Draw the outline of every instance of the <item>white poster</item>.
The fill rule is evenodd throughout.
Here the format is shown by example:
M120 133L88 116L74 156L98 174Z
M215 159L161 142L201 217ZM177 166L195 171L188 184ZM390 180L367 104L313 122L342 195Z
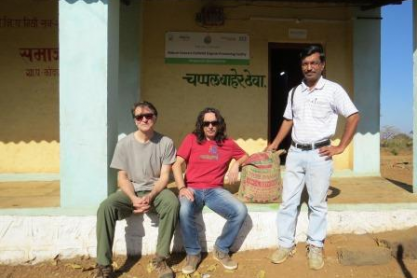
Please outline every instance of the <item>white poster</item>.
M250 58L249 51L249 37L247 34L227 33L207 33L185 32L167 32L165 36L165 63L184 64L213 64L236 65L249 65Z

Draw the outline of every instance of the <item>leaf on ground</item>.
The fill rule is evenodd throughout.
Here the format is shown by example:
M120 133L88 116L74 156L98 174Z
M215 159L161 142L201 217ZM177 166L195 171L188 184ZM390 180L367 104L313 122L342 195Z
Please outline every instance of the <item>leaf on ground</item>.
M172 265L171 268L173 271L174 272L178 272L179 270L178 266L179 267L178 265Z
M117 263L117 262L114 261L112 264L113 268L115 271L119 269L119 267Z
M203 276L197 271L195 271L192 275L191 277L194 278L200 278Z
M146 269L149 274L155 269L153 264L152 264L150 261L147 265Z
M88 271L94 270L95 269L95 265L92 265L84 267L82 269L83 272Z
M88 255L83 255L82 257L81 255L81 260L86 260L90 259L90 256Z
M55 266L59 265L58 264L60 255L58 255L60 254L56 255L50 263L50 265Z
M192 277L188 274L182 274L182 273L179 275L175 277L180 278L190 278Z
M265 278L266 273L265 270L260 270L257 275L256 278Z
M68 263L64 265L67 267L69 267L75 269L82 269L82 266L78 264L72 263Z
M213 264L207 267L207 272L212 272L216 271L217 267L217 264Z
M382 240L378 238L375 238L375 240L378 246L381 247L389 248L389 247L386 241Z
M54 260L50 262L50 265L53 266L57 266L58 262L57 260Z
M36 258L36 256L34 256L34 257L24 262L26 264L31 264Z

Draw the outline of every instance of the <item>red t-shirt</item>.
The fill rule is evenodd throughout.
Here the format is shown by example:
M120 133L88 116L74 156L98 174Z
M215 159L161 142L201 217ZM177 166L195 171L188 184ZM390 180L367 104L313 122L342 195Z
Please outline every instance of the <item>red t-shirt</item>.
M232 139L226 139L221 146L214 141L203 141L202 144L198 144L196 135L192 134L188 134L183 141L176 154L185 160L187 166L185 176L185 181L188 187L199 189L205 189L218 187L223 185L224 177L228 169L229 164L232 159L236 159L237 160L246 154Z

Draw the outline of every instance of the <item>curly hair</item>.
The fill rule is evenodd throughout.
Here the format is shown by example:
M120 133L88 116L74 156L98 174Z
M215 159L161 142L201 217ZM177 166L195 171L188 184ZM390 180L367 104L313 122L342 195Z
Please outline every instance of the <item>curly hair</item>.
M198 144L202 144L206 139L204 132L204 117L206 113L214 113L218 122L217 129L217 131L214 139L218 145L222 145L223 141L227 139L226 130L226 125L225 120L218 109L207 107L199 113L195 126L195 130L192 133L196 135Z

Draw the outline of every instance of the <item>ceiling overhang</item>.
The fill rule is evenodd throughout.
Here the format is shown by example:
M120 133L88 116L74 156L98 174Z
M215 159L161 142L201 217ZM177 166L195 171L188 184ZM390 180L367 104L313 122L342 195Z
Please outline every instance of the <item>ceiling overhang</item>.
M320 3L339 4L343 4L351 6L357 6L361 8L363 10L368 10L381 7L384 6L394 4L399 5L406 0L315 0L311 1L303 0L251 0L253 1L249 1L249 2L266 1L275 2L298 3L309 3L307 4L316 3ZM248 1L246 0L247 3Z

